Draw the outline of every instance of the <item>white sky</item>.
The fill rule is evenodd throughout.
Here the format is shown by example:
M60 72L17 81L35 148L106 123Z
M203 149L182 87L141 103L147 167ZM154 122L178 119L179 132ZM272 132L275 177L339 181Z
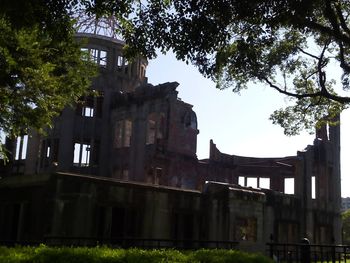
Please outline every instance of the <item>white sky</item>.
M147 71L149 82L154 85L166 82L177 81L180 85L177 89L182 100L193 105L193 108L197 115L199 131L197 146L197 158L209 158L209 140L213 139L220 151L224 153L244 156L265 157L279 157L291 155L296 155L297 150L302 150L309 144L313 143L314 136L306 133L298 136L288 137L283 134L282 128L273 124L268 118L273 111L286 104L283 96L262 85L252 85L248 90L242 91L241 95L234 94L231 90L217 90L214 83L200 75L196 68L183 62L177 61L173 54L161 55L155 60L150 61ZM350 196L350 180L348 175L350 166L346 158L350 150L350 138L346 136L350 130L350 110L343 113L341 119L342 175L342 197Z

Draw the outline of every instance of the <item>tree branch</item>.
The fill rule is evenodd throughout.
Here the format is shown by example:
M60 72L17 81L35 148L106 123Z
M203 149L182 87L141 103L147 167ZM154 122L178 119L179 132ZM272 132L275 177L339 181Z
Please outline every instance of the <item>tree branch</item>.
M300 52L313 58L319 60L319 56L318 58L317 56L310 53L306 51L299 47L296 48L300 51Z
M349 35L350 35L350 31L349 27L348 27L345 19L342 12L340 7L338 3L335 7L336 8L336 12L338 16L340 23L342 29Z
M350 97L344 97L329 93L327 90L313 93L305 93L301 94L290 92L287 91L282 89L276 85L271 82L268 78L264 77L261 79L266 82L270 87L276 90L280 93L298 99L309 98L322 97L341 103L341 104L350 103Z

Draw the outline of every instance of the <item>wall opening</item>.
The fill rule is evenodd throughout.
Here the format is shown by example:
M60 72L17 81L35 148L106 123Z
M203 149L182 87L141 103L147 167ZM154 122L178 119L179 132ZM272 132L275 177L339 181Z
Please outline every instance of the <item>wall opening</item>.
M270 189L270 178L259 178L259 187L265 189Z
M156 132L157 117L156 113L150 113L148 116L147 129L147 133L146 144L155 144Z
M132 121L128 119L126 120L121 120L116 122L115 127L115 131L114 146L115 148L130 147L131 143L132 131Z
M258 182L258 178L254 177L247 177L247 185L245 186L250 187L256 188L258 187L257 182Z
M28 139L28 135L23 135L25 136L21 136L17 137L16 143L15 160L25 160L26 158L27 151Z
M74 145L74 156L73 165L76 166L82 166L80 167L89 166L90 164L90 158L91 146L90 144L76 143Z
M294 178L284 178L284 193L287 194L293 194L295 193L294 188Z
M311 178L311 195L312 199L316 199L316 178L317 177L313 176Z
M245 186L245 177L241 176L239 176L238 179L238 184L241 186Z
M236 223L235 240L242 241L251 241L255 242L257 239L257 222L256 218L236 218Z

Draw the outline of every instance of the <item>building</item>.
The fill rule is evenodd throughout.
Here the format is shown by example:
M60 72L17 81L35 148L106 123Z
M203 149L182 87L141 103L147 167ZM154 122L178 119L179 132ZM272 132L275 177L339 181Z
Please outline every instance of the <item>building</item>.
M130 64L122 55L123 42L108 37L79 33L77 39L87 38L86 50L100 67L101 74L93 81L91 88L93 92L74 107L65 108L45 137L32 132L11 143L14 154L11 165L1 168L4 172L0 182L0 240L68 242L82 238L88 243L93 239L119 240L144 238L177 240L187 247L196 240L207 241L237 242L240 249L264 251L266 242L297 242L305 236L313 243L341 243L340 192L340 126L327 126L318 129L313 144L294 156L275 158L256 158L222 154L214 143L210 141L210 157L199 161L196 155L197 119L191 105L178 98L177 83L166 83L155 86L147 83L146 73L147 61L139 57Z

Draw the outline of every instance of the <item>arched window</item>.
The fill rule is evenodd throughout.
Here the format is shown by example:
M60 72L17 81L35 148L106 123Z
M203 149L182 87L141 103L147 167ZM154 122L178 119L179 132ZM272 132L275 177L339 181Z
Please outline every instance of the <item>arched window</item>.
M192 111L188 112L187 112L184 119L184 124L186 128L198 129L197 128L197 119L196 114Z

